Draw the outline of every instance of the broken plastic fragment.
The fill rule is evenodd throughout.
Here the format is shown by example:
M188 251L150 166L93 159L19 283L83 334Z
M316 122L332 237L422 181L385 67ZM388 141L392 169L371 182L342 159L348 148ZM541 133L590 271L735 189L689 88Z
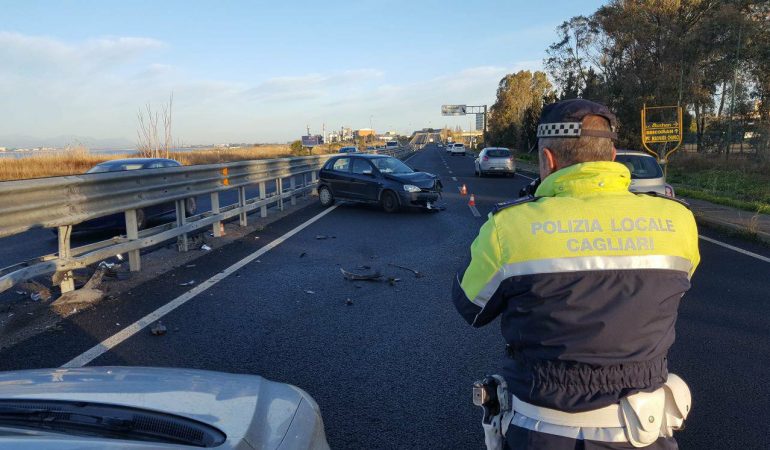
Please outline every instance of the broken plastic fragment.
M382 277L379 271L377 271L371 274L358 274L344 270L344 269L340 268L341 272L346 279L350 280L373 281L380 281Z

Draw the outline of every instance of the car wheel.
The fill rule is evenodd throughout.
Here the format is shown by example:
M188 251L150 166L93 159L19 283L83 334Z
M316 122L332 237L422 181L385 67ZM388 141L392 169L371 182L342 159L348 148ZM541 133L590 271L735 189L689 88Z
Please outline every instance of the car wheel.
M330 189L326 186L319 187L319 196L320 202L323 207L327 207L331 206L334 202L334 197Z
M384 211L388 213L392 213L396 212L399 208L398 198L397 198L396 194L391 191L386 191L382 193L381 200L381 204Z
M195 215L197 211L197 203L195 198L191 197L186 199L185 200L185 210L187 217Z

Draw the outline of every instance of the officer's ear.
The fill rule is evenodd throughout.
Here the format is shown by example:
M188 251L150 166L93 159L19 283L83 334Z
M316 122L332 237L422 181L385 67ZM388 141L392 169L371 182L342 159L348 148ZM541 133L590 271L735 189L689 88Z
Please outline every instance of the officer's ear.
M557 170L557 162L555 157L552 151L548 148L544 147L541 153L540 165L541 179L543 179L549 175Z
M611 160L614 161L616 160L617 152L615 147L613 144L612 151L612 156Z

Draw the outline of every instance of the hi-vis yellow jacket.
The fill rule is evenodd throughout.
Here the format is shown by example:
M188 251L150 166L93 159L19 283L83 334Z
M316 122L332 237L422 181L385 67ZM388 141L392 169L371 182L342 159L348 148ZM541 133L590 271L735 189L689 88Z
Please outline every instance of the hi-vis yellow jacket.
M699 262L698 235L693 215L683 203L667 198L629 192L630 173L624 165L612 162L590 162L567 167L548 176L536 191L535 197L506 204L490 215L471 247L471 264L456 277L453 293L456 308L470 324L481 327L499 316L509 358L503 371L511 391L524 401L566 411L586 410L611 404L636 391L658 389L667 377L667 352L674 340L674 326L680 299L690 286L689 280Z

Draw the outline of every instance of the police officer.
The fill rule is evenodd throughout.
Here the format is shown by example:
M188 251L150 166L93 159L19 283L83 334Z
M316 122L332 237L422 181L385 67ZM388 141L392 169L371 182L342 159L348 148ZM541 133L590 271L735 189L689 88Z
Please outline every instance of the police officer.
M683 203L655 194L635 194L628 191L632 176L625 165L613 162L616 118L604 105L577 98L545 106L538 129L539 167L542 182L532 196L497 206L471 246L471 262L455 279L453 290L454 303L463 317L475 327L485 326L499 316L507 354L501 378L507 385L511 406L503 421L502 434L509 449L678 448L671 431L680 428L690 408L689 391L683 381L667 371L667 353L674 340L674 327L681 297L690 287L690 279L699 261L698 236L693 215Z

